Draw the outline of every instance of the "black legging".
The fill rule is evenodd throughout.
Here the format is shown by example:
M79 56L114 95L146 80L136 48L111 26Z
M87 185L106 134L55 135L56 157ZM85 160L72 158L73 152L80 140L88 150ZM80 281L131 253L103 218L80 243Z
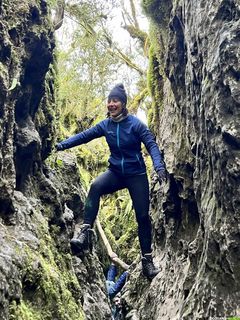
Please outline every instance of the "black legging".
M138 175L127 177L121 176L112 171L108 170L102 174L95 179L90 188L88 196L86 200L85 208L84 223L92 226L96 218L99 209L100 197L103 195L110 194L122 189L127 188L130 194L133 204L135 211L137 221L138 225L138 233L141 250L143 254L151 252L151 223L149 215L149 186L147 176L146 174Z

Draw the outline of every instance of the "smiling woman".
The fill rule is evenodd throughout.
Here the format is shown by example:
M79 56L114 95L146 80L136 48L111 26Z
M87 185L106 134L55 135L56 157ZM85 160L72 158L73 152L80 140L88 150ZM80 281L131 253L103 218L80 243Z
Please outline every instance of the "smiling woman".
M108 117L112 117L114 121L119 121L123 119L124 116L125 118L128 112L126 108L127 98L127 97L123 84L117 84L111 91L108 97L107 107L108 109Z
M147 36L146 31L148 27L147 19L141 13L140 6L137 1L131 1L134 9L129 5L129 1L117 1L111 0L103 1L95 0L83 2L79 1L68 0L65 12L65 16L63 26L58 30L57 35L58 42L61 50L61 59L60 64L63 64L63 81L68 76L68 82L78 81L79 87L77 91L73 92L74 87L71 82L69 90L60 90L61 94L69 92L70 99L63 97L64 102L64 106L73 105L73 103L81 108L71 108L74 112L81 109L81 113L86 110L93 112L95 108L88 104L100 105L99 100L103 102L106 93L112 85L120 77L125 84L129 97L136 96L139 91L142 91L142 85L146 83L146 71L148 60L146 56L143 52L144 40ZM139 37L139 34L144 34L144 37ZM82 100L84 106L79 106ZM139 80L144 76L144 81Z
M71 1L66 8L64 25L58 30L58 38L61 42L59 60L59 101L61 138L73 136L78 132L84 135L85 130L90 130L106 117L106 102L109 90L118 80L123 81L128 95L128 99L123 86L117 86L111 90L107 104L107 110L109 123L114 126L114 130L108 130L107 144L103 139L95 140L75 150L81 167L81 171L86 177L86 189L92 179L98 175L107 164L108 151L107 146L108 141L113 142L113 146L120 154L122 140L125 136L124 143L134 150L137 141L129 138L129 134L133 137L131 124L132 118L128 114L126 105L128 100L128 105L129 113L135 114L141 102L142 109L146 111L146 104L142 102L142 95L135 92L146 90L146 77L144 64L140 63L140 67L138 68L139 61L145 60L145 66L147 59L142 53L141 41L136 38L132 38L129 30L137 29L136 21L140 15L137 7L135 19L129 19L132 15L130 6L120 7L121 1L116 1L116 6L110 8L109 3L109 10L102 9L100 4L102 1L92 0L90 1ZM130 243L130 247L134 248L133 242L138 245L136 239L137 233L135 221L134 224L134 233L128 235L128 218L123 214L117 227L121 231L117 232L113 228L109 228L113 238L121 241L119 254L132 260L132 256L136 254L138 248L129 254L129 250L125 250L126 244ZM144 163L139 151L131 153L130 157L120 157L120 170L144 170ZM106 197L102 202L104 203L100 213L116 211L116 202ZM119 194L124 195L124 204L128 205L130 214L134 215L127 190L122 190ZM125 120L128 132L124 137L121 128ZM118 209L119 214L125 213L123 203ZM142 28L142 15L139 20L139 28ZM133 103L133 96L138 96L137 103ZM114 1L107 0L103 5ZM88 10L88 5L91 1L92 6ZM114 159L110 157L112 166ZM141 75L137 70L143 70ZM97 2L97 9L94 7Z
M117 98L112 98L110 99L109 99L107 104L109 115L110 117L115 118L121 114L122 113L123 105L121 101Z
M147 278L152 279L158 274L159 270L154 266L151 253L151 223L149 215L149 187L145 164L141 149L141 144L143 143L151 156L155 169L158 174L160 183L166 179L165 165L162 159L161 154L153 135L144 123L134 116L129 115L126 107L127 97L123 84L117 84L110 92L108 96L108 118L100 122L94 126L82 132L59 143L57 146L58 151L71 148L75 146L81 145L100 137L104 136L110 149L110 153L108 170L98 176L92 184L86 200L84 216L84 222L79 235L71 240L71 246L73 254L80 255L84 254L88 250L92 251L92 229L98 213L100 200L101 196L114 193L119 190L128 189L136 215L138 226L138 232L139 240L142 256L142 269L143 273Z

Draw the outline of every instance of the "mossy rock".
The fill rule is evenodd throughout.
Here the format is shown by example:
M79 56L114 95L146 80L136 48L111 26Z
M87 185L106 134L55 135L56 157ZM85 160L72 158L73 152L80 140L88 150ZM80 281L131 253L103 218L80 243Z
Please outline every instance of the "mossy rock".
M63 320L84 320L80 299L82 295L80 286L76 277L71 268L71 258L70 254L62 253L57 249L51 236L48 231L47 225L42 220L43 224L39 228L39 237L40 241L38 250L34 250L27 245L22 254L26 256L25 263L22 273L22 295L19 302L13 301L10 307L10 320L50 320L54 319Z
M142 0L142 7L146 15L153 19L153 21L157 22L160 25L165 26L167 27L172 7L172 2L167 0Z

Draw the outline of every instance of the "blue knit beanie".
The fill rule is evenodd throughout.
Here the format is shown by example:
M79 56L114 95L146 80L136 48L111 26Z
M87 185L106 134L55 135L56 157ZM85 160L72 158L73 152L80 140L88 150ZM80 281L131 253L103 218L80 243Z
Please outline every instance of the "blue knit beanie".
M115 97L118 98L119 98L120 101L125 104L127 103L127 95L125 90L123 84L119 83L121 84L117 84L110 92L108 96L108 100Z

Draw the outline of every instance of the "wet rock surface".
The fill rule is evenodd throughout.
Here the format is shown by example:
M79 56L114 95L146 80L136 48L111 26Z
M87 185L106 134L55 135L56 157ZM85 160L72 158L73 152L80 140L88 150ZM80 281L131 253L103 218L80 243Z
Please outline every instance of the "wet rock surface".
M165 161L170 175L167 184L161 187L152 185L152 215L154 222L154 250L156 264L163 269L152 282L144 284L133 274L126 293L126 303L133 311L128 313L127 319L209 319L213 317L221 317L240 316L239 294L240 290L239 272L240 243L239 222L240 217L239 194L240 179L239 168L239 97L240 89L239 80L240 36L239 32L240 5L238 1L172 1L172 12L165 11L165 18L169 21L165 26L159 22L154 14L148 11L154 22L156 32L152 35L159 40L155 47L158 75L154 77L162 80L160 89L162 101L155 100L157 117L161 120L156 130L160 146L164 153ZM157 1L160 9L162 1Z
M50 18L50 13L47 1L0 1L0 121L1 125L0 140L0 235L1 242L0 255L0 316L1 320L14 319L110 319L110 311L105 289L105 284L102 268L96 256L90 261L72 257L69 242L74 232L76 223L82 220L83 203L85 195L79 176L76 158L69 153L51 154L56 136L56 116L54 54L55 43Z
M240 186L239 167L239 117L240 93L239 82L240 6L238 0L214 1L152 1L146 11L153 21L152 38L154 45L154 78L156 82L151 84L155 111L155 130L159 144L164 153L164 157L169 174L168 182L161 187L152 181L151 192L151 211L153 222L153 250L155 263L162 271L150 282L142 276L139 258L131 266L129 279L123 293L125 318L133 320L208 319L215 317L240 316L240 273L239 190ZM83 259L71 255L69 241L78 228L77 224L82 221L85 192L82 187L75 158L71 153L65 152L49 157L55 138L55 97L53 60L54 40L47 1L3 1L0 4L0 204L0 319L26 319L26 313L34 319L89 319L111 319L110 310L105 288L103 271L95 250Z

